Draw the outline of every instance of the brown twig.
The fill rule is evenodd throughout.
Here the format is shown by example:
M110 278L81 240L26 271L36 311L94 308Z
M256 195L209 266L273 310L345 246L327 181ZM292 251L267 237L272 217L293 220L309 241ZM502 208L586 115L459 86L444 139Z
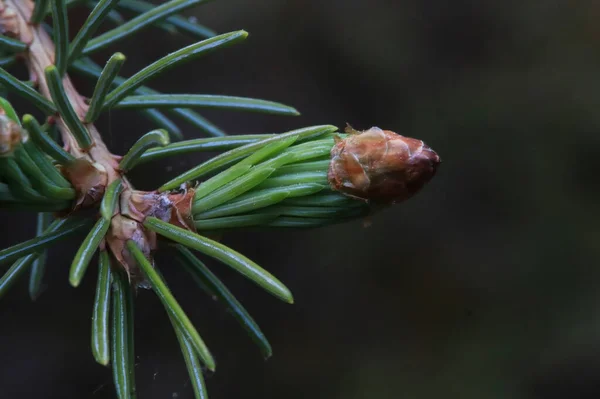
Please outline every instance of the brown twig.
M155 234L144 229L142 224L146 216L157 216L192 229L193 225L183 223L190 214L193 191L182 197L188 201L181 201L182 195L177 193L148 193L134 190L131 184L120 172L118 166L118 157L109 151L96 127L91 123L84 123L92 139L92 147L81 150L75 137L58 113L48 118L59 127L65 149L78 160L68 165L63 165L63 173L77 190L79 196L76 203L71 211L75 211L81 207L97 206L101 200L107 186L117 179L121 179L123 189L107 235L105 243L127 271L133 283L140 283L141 274L137 270L136 263L131 261L124 244L129 240L135 240L150 260L155 246L156 238ZM46 68L54 64L55 48L52 39L40 24L29 24L34 8L34 2L30 0L0 0L0 28L4 34L8 34L28 44L28 50L22 55L32 80L37 83L37 89L45 98L52 100L44 72ZM85 97L79 93L66 73L62 82L64 90L77 116L83 122L88 109Z
M54 64L54 55L55 49L53 41L40 24L34 25L28 24L34 8L34 2L30 0L5 0L0 2L0 8L6 19L10 18L10 27L12 33L21 41L29 44L28 51L23 56L31 77L37 84L38 90L44 97L51 99L44 72L45 68ZM101 166L108 177L107 184L121 177L118 172L118 163L106 146L99 132L92 123L85 125L93 141L93 146L85 151L80 149L74 137L59 115L55 115L54 118L61 134L66 149L77 158L87 158L91 163ZM80 95L74 86L67 73L63 79L63 86L74 110L82 121L88 109L84 96ZM132 189L129 183L125 179L123 183L125 189Z

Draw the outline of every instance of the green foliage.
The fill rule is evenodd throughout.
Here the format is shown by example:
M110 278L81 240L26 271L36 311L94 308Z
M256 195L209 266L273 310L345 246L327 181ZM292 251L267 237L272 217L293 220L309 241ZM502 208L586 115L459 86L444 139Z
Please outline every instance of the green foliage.
M158 191L165 191L175 188L188 181L194 180L206 175L219 169L230 165L259 149L273 142L286 139L290 137L297 137L298 140L314 137L334 132L337 129L333 126L317 126L293 131L280 135L271 137L232 149L184 173L161 186Z
M69 23L67 11L66 0L53 0L51 3L53 27L55 50L55 60L56 72L59 77L61 77L65 74L66 70L69 52ZM54 94L52 99L56 102Z
M11 261L47 248L59 241L84 229L90 225L89 220L83 219L63 219L52 224L45 233L37 237L5 249L0 251L0 264Z
M87 19L72 42L70 43L69 48L68 59L70 63L79 58L84 48L90 39L108 15L119 2L119 0L99 0L90 13Z
M62 78L57 67L53 66L48 66L45 70L45 74L51 96L54 103L60 115L81 148L85 150L92 146L92 139L88 131L79 117L73 108L68 96L63 86Z
M99 117L103 109L106 97L118 73L126 58L122 53L115 53L108 61L105 67L98 78L94 92L90 100L89 109L84 120L89 123L94 122Z
M107 187L106 192L101 203L100 208L100 214L105 220L110 221L113 217L122 188L122 179L116 179Z
M178 252L180 262L196 282L200 288L204 290L209 296L214 297L221 301L257 344L260 348L262 353L265 358L269 358L272 354L271 346L263 333L257 324L246 310L238 301L235 297L219 279L188 249L179 244L174 246Z
M27 48L26 44L18 40L8 37L4 36L0 36L0 49L8 52L17 53L25 51Z
M216 366L213 358L206 345L185 313L175 299L166 285L163 279L148 260L135 242L131 240L127 242L127 247L150 282L154 291L160 299L169 315L175 322L177 326L194 348L205 366L210 370L214 371Z
M29 287L29 293L32 300L35 300L40 294L42 287L42 281L44 276L47 256L47 250L41 250L32 262L31 269ZM52 219L52 214L39 212L37 218L36 235L38 236L44 233L44 232L48 227Z
M110 108L123 102L122 100L128 95L147 82L165 71L173 67L184 63L216 50L245 39L248 34L244 31L238 31L214 37L181 49L162 58L138 72L121 84L108 95L104 104L104 108Z
M111 335L112 341L112 363L113 379L118 399L124 399L135 398L134 353L133 334L134 336L133 316L133 293L125 273L121 271L113 272L112 313ZM92 335L98 334L96 330L92 329Z
M152 148L157 147L163 147L169 144L169 137L167 131L160 129L158 129L147 133L138 140L133 145L123 158L119 164L119 168L123 174L132 169L139 161L143 153Z
M80 283L94 254L107 232L110 225L110 221L102 217L97 220L97 221L92 230L91 229L79 248L73 260L69 276L69 280L72 286L77 287Z
M53 114L57 112L57 110L54 104L24 82L21 81L5 70L0 67L0 83L4 88L17 95L23 98L46 114Z
M97 284L92 317L92 334L91 345L94 358L99 363L106 366L110 363L110 349L109 326L110 314L109 310L110 306L111 280L111 268L109 255L107 251L100 251L99 259Z
M197 128L201 133L205 133L211 136L225 136L224 132L216 126L190 109L180 108L168 109L168 112L179 117ZM177 125L162 113L154 109L142 109L140 113L169 132L172 137L181 140L183 137ZM80 60L74 62L71 68L74 72L79 73L85 76L98 79L102 74L102 69L88 58L84 61ZM159 94L159 92L144 86L142 86L135 90L135 94ZM111 85L115 87L124 83L127 79L120 77L116 77Z
M23 125L31 136L31 138L41 151L46 153L51 158L62 164L70 164L74 159L74 157L66 151L42 129L36 119L30 115L23 115Z

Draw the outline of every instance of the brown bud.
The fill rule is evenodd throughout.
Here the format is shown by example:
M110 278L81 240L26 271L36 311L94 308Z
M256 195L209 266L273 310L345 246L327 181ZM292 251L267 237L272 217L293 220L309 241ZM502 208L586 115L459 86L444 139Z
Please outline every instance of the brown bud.
M148 260L153 264L152 252L156 247L156 235L152 232L145 231L141 223L127 217L117 214L111 219L111 226L106 237L106 242L115 258L123 267L126 271L133 286L145 288L149 288L143 274L139 269L135 260L129 252L126 245L127 241L133 240L142 251Z
M121 213L133 219L143 222L147 216L151 216L155 217L174 225L188 230L195 231L191 210L195 191L193 188L189 187L182 191L161 193L136 191L122 193L122 198L125 197L125 201L121 201Z
M17 13L12 7L2 4L5 2L0 2L0 34L13 38L19 38L21 22L17 15Z
M409 198L419 191L435 174L440 158L435 152L420 140L402 136L393 132L374 127L364 132L357 132L351 129L347 131L349 135L336 143L331 152L331 160L328 173L329 183L333 189L346 195L381 204L391 204L400 202Z
M4 114L0 114L0 156L8 156L12 154L15 148L22 140L22 139L26 139L26 132L15 122L9 118Z
M62 165L62 174L66 177L76 190L77 194L76 203L74 209L90 207L98 204L101 200L104 194L108 181L107 173L103 166L97 163L92 163L85 159L80 158L66 165Z

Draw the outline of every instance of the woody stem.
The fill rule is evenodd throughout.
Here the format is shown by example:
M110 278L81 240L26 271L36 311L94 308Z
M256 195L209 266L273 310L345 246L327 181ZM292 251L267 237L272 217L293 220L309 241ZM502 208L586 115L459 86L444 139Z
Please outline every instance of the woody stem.
M37 85L38 90L46 99L51 99L50 93L44 71L49 66L54 65L55 46L49 34L38 24L33 25L29 23L34 7L34 2L30 0L0 0L0 13L8 14L15 19L11 21L14 32L19 40L28 44L28 51L23 54L24 59L30 75ZM77 158L84 158L104 169L107 175L107 185L118 178L122 178L118 170L118 163L114 156L107 148L99 132L93 123L87 123L85 126L92 140L92 146L87 149L81 149L72 133L65 123L61 116L57 114L52 117L61 133L65 148ZM65 74L62 81L63 88L78 118L83 121L88 109L85 99L75 88L68 74ZM132 189L131 184L123 177L123 184L124 190Z

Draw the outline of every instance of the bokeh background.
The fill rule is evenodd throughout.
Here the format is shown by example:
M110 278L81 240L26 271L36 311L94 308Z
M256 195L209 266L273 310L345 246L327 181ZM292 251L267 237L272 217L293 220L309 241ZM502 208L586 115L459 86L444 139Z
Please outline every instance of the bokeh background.
M374 125L427 141L444 159L436 178L415 198L375 215L367 228L362 220L312 231L245 232L227 234L223 241L269 269L294 291L296 305L282 304L221 265L207 261L251 312L273 344L274 356L265 362L252 342L220 305L202 294L170 257L158 257L171 286L215 354L219 369L206 377L211 398L313 398L317 399L476 398L600 398L600 236L598 199L600 195L600 3L594 0L261 0L219 0L188 12L221 33L242 28L252 33L245 43L175 69L153 82L160 91L255 96L294 105L304 114L295 118L216 112L202 113L233 134L275 132L322 123L366 129ZM95 272L93 268L80 289L72 289L66 280L70 261L80 237L51 249L46 293L31 304L24 281L0 301L0 398L114 398L110 371L94 363L88 345ZM192 398L192 392L175 337L158 300L149 291L138 293L136 318L137 384L139 398ZM129 56L123 71L128 74L192 40L152 29L111 49ZM120 154L153 125L126 110L112 113L99 123L113 151ZM208 157L205 153L137 168L131 176L138 188L149 189ZM2 248L34 235L32 215L2 212ZM73 13L73 30L86 18L85 9ZM93 93L88 81L76 79L83 94ZM198 131L185 127L186 137L198 137ZM96 55L103 63L111 52Z

